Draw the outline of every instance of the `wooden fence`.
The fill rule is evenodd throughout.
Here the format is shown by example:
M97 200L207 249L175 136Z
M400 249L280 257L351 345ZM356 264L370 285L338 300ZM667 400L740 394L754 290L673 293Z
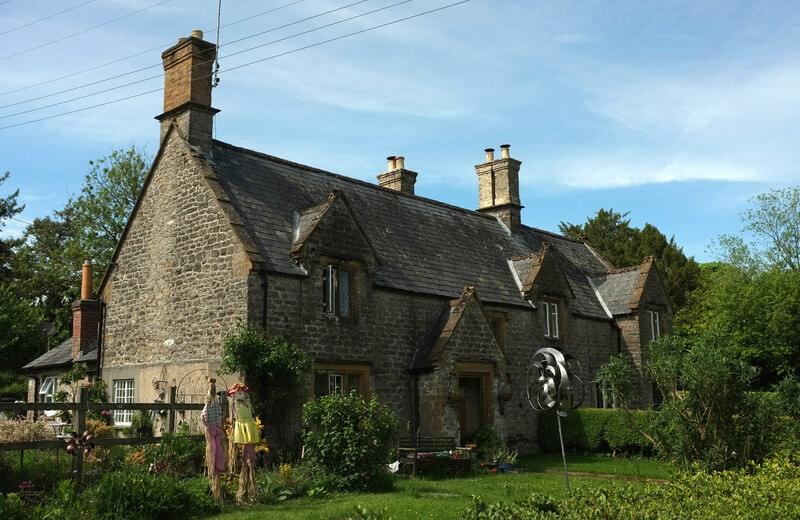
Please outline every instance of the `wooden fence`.
M96 403L88 402L87 388L81 388L79 394L77 402L69 403L0 403L0 410L14 412L63 410L72 411L73 415L72 429L80 435L86 430L86 414L90 411L131 410L164 410L167 414L167 425L166 432L174 433L176 424L175 418L176 412L190 410L203 410L204 403L176 403L176 387L170 387L169 397L166 402L136 403ZM7 443L0 439L0 451L20 451L21 470L24 459L24 450L65 449L66 444L64 439L41 441ZM91 442L96 446L134 445L135 444L154 444L160 442L161 437L149 436L150 437L93 438ZM83 450L78 450L73 462L73 478L79 481L82 475L83 459Z

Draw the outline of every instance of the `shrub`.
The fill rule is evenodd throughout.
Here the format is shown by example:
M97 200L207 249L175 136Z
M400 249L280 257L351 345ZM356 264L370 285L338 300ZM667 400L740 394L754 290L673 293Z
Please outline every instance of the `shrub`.
M9 520L22 520L29 517L26 513L26 508L24 503L16 493L9 493L7 496L0 492L0 517Z
M322 478L325 488L342 489L364 488L373 485L391 456L398 421L393 413L374 396L367 403L353 391L348 395L332 395L309 401L304 405L302 414L306 429L302 435L306 448L307 459L313 464L317 464L324 474Z
M103 476L83 494L82 500L89 505L92 512L97 518L130 519L165 519L186 518L219 510L210 495L207 481L203 479L191 479L183 481L160 474L131 471L116 471Z
M280 446L286 446L291 404L293 399L299 398L303 372L311 368L311 362L302 350L284 336L270 336L249 326L245 327L240 321L223 339L222 362L219 369L221 374L238 372L242 375L250 389L254 415L268 416L272 418L271 424L275 427L280 438Z
M18 419L11 419L0 421L0 438L4 442L12 443L19 442L28 442L50 440L54 440L54 434L52 429L45 420L35 421L31 419L23 418Z
M176 434L165 433L158 444L149 445L144 448L144 458L148 461L153 461L157 470L174 476L196 474L201 466L205 453L205 442L203 438L190 435L188 423L184 422Z
M497 431L490 427L483 427L474 432L467 440L468 443L474 443L477 447L475 450L477 456L482 458L493 457L497 451L503 448L503 442Z
M647 413L658 413L639 410L631 411L625 415L618 410L586 408L570 411L568 416L561 420L565 449L572 451L602 453L609 450L648 453L652 451L652 444L636 430L648 431L650 427ZM539 420L539 441L543 452L560 452L560 445L557 421L555 415L540 415ZM635 428L628 422L633 421Z
M153 434L153 421L149 412L142 410L137 410L133 412L130 425L124 430L125 434L130 437L151 437Z
M630 518L645 518L657 520L675 520L689 518L750 518L769 519L800 518L800 468L796 460L782 459L770 461L744 469L709 473L701 471L680 474L674 481L660 483L607 485L601 488L578 488L560 502L534 492L527 500L510 503L486 504L478 498L462 514L463 519L547 519L568 518L576 520Z

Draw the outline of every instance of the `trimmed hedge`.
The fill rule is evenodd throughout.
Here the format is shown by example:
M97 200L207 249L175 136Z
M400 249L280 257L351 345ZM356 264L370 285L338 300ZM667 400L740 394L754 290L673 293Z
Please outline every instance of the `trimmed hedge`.
M570 411L568 416L561 421L564 438L565 448L570 451L601 453L610 451L637 452L649 455L653 449L652 444L639 433L629 426L627 420L632 420L636 426L646 432L651 428L646 415L651 412L640 410L633 411L631 415L624 415L618 410L587 408ZM555 415L540 415L539 420L539 442L543 452L560 452L560 445L557 421Z

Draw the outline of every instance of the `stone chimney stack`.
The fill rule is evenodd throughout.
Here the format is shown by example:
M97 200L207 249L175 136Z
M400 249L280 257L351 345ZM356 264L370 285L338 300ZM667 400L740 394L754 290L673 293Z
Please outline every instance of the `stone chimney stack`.
M404 164L404 157L400 156L391 156L387 158L388 162L388 167L387 171L378 175L377 177L380 186L414 196L415 191L414 187L418 173L407 169Z
M178 126L190 144L197 147L204 152L210 151L214 116L219 111L211 107L211 100L213 65L216 58L216 48L214 44L203 40L203 32L195 29L190 37L180 38L177 44L162 53L162 61L165 73L164 104L164 112L155 118L161 122L161 136L162 140L173 121L177 122Z
M507 226L512 233L518 232L521 225L521 207L519 195L519 171L521 162L510 157L510 145L504 144L501 148L501 159L494 159L494 149L489 148L485 150L486 156L486 162L475 166L479 181L479 212L496 216Z
M72 304L73 320L72 358L76 359L85 353L98 346L102 308L102 302L92 299L92 264L87 260L83 265L81 293L81 299Z

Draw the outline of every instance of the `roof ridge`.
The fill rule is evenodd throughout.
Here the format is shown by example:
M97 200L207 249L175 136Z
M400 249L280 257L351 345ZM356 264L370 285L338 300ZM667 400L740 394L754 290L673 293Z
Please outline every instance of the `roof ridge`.
M449 209L459 211L463 213L482 218L487 220L496 221L495 216L483 214L475 210L465 208L415 194L409 194L383 187L373 183L304 164L292 161L275 156L223 142L215 139L214 143L220 145L248 154L288 165L305 169L330 176L344 181L353 183L383 192L388 192L399 196L403 196L411 199L433 204Z

